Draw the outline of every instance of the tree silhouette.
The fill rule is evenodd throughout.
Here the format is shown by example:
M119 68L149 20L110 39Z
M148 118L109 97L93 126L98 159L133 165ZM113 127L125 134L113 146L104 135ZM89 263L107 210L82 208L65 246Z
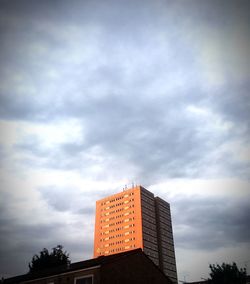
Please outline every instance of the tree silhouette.
M210 264L209 266L211 270L210 275L211 279L208 283L221 284L241 284L246 283L246 269L238 268L235 262L231 264L222 263L222 265L218 265Z
M40 255L34 255L30 263L29 264L29 270L30 272L34 272L39 271L44 269L56 267L62 265L66 265L70 264L69 254L65 251L63 251L63 246L59 245L56 246L58 247L54 247L50 253L49 253L48 249L44 248L40 253Z

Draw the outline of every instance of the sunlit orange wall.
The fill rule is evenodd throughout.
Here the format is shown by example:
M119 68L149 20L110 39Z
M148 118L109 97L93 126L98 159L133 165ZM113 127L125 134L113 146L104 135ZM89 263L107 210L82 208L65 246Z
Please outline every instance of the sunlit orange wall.
M107 197L96 202L95 232L94 243L94 257L105 255L109 255L138 248L143 248L142 227L141 199L140 192L140 185L132 188L124 190L123 192Z

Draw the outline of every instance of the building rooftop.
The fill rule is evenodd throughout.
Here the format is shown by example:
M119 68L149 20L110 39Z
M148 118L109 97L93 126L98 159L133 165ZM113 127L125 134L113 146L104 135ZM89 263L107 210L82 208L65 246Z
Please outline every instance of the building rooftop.
M110 264L115 263L134 255L139 255L147 259L151 262L154 267L156 267L160 274L164 275L166 277L162 271L145 255L141 249L136 249L129 251L120 253L106 256L101 256L96 258L78 262L69 265L65 265L49 269L43 270L37 272L29 273L9 278L4 280L4 283L17 283L35 280L38 279L67 273L89 268L100 267Z

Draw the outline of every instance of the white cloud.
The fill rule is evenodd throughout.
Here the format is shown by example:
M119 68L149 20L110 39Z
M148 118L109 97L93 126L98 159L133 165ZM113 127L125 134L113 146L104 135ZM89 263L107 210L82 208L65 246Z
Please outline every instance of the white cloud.
M243 26L243 31L234 27L225 29L223 35L220 31L213 29L202 30L198 38L199 38L201 51L200 56L200 61L202 69L204 76L204 82L206 82L206 85L210 85L216 87L223 85L227 83L228 78L234 78L234 80L248 80L248 76L249 64L248 47L250 44L250 38L246 37L246 33L244 31L245 28Z
M192 196L211 197L218 197L233 198L237 199L246 198L250 196L249 187L249 181L235 178L225 179L197 179L182 178L178 179L168 179L161 183L149 187L154 192L165 197L166 200L174 201L178 197Z

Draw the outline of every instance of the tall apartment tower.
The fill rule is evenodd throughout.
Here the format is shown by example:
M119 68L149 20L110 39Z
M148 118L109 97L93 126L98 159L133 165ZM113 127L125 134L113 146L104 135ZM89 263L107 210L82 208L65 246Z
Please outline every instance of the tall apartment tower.
M97 201L96 206L95 232L94 249L94 257L114 254L125 251L141 248L148 257L175 283L177 283L177 276L173 235L170 208L170 204L158 197L154 197L154 194L150 192L141 186L136 186Z

